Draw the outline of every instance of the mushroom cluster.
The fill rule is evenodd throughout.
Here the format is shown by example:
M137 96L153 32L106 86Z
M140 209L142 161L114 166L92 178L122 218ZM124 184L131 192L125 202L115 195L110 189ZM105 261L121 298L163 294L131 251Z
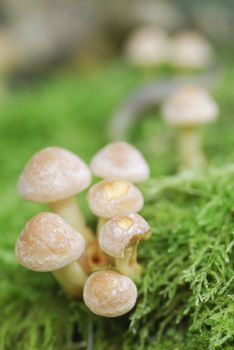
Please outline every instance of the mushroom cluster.
M147 162L139 151L128 143L119 141L106 146L97 153L92 159L89 167L76 155L62 148L56 147L50 147L40 150L28 161L19 178L17 187L19 195L24 199L32 202L47 203L50 211L40 213L30 219L22 231L16 243L16 258L19 263L30 270L42 272L51 272L67 294L73 297L83 297L85 304L94 314L106 317L116 317L125 314L134 307L137 297L137 289L134 281L138 281L143 269L137 261L137 246L140 240L150 239L151 231L149 224L137 213L142 209L144 200L140 190L132 183L146 180L149 176L149 168ZM91 172L102 179L91 187L88 193L88 203L91 210L98 218L96 234L88 225L76 201L76 195L89 187L92 177Z
M163 64L167 64L180 69L193 69L197 70L204 69L211 65L214 61L214 53L211 45L201 33L188 30L186 30L179 32L171 38L166 31L161 28L155 26L143 25L132 32L127 39L124 50L124 53L127 61L132 65L137 67L146 68L158 66Z

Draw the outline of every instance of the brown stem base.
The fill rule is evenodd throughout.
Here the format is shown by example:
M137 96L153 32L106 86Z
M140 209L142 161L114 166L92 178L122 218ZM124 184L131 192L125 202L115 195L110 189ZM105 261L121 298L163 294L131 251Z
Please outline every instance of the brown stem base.
M108 256L102 251L98 244L98 240L92 240L94 241L88 243L86 246L85 252L84 253L79 260L79 263L85 272L88 274L96 270L101 268L106 267L110 264L110 260Z

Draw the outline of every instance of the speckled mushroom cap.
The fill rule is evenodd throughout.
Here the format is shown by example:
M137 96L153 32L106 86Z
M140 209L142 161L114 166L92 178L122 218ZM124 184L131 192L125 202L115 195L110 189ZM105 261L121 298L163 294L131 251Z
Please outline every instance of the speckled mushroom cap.
M31 218L21 233L16 243L16 258L20 264L29 269L36 271L53 271L64 267L75 261L80 257L84 250L85 244L82 235L73 228L57 215L49 212L43 212Z
M137 212L141 210L143 206L144 201L143 197L141 193L134 185L129 182L125 180L115 179L106 179L95 184L89 191L88 194L88 202L91 209L94 214L100 217L109 218L129 212Z
M129 214L123 215L115 217L108 221L102 228L99 237L99 244L102 250L107 254L111 256L116 258L120 258L124 256L125 249L137 242L138 240L142 240L150 238L151 230L149 224L139 215L135 213L131 213Z
M167 36L165 32L161 29L154 26L145 26L136 30L131 34L126 43L125 48L125 55L128 61L135 65L142 66L150 66L158 64L167 61L168 57L169 47L169 41Z
M189 68L203 68L208 66L213 60L213 56L214 56L212 48L205 38L198 33L194 32L186 31L185 32L179 33L174 39L171 45L171 59L172 63L180 67Z
M137 296L137 289L133 281L129 278L114 271L110 270L105 270L101 271L95 272L87 279L84 289L83 295L84 301L87 306L94 314L105 317L117 317L125 314L131 310L134 306L136 302Z
M74 195L77 193L82 191L88 187L91 181L91 174L89 169L83 161L76 155L62 148L54 147L49 147L44 149L43 149L34 155L27 163L18 181L18 191L22 198L30 201L43 203L44 202L49 203L64 199Z
M129 144L125 142L119 141L107 145L96 154L91 161L90 167L94 174L102 178L122 178L132 182L140 182L146 180L149 176L150 171L148 165L146 161L142 155L136 148Z
M187 127L194 126L211 122L215 120L217 116L218 112L218 107L216 103L206 91L199 87L193 86L186 86L179 89L167 98L164 102L162 108L162 113L166 122L171 125L176 126L183 126Z

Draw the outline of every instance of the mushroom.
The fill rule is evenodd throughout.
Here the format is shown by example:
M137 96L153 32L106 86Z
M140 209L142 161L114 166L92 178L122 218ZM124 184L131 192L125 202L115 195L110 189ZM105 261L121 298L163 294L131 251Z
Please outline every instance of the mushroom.
M99 217L98 226L98 235L102 226L105 224L107 220L115 216L123 214L127 212L137 212L141 210L143 206L144 200L142 195L140 191L131 183L125 180L117 179L106 179L99 182L92 187L91 188L88 193L88 201L90 208L94 214Z
M162 29L152 26L144 26L143 28L137 29L131 34L126 43L125 48L125 55L128 61L132 64L137 66L148 67L155 66L164 63L168 60L169 45L169 41L166 33Z
M186 68L201 69L206 67L210 65L213 60L213 56L214 56L212 48L205 38L198 33L189 31L185 31L180 33L176 36L172 42L171 47L171 62L175 65L182 68Z
M86 279L86 275L80 266L77 261L84 251L85 243L82 235L76 231L73 227L68 224L59 216L53 213L43 212L31 218L22 231L16 243L16 258L20 264L29 269L34 271L47 272L52 272L55 278L69 295L74 296L80 296Z
M140 266L137 262L137 245L140 240L145 240L150 238L151 234L151 230L149 224L139 215L135 213L128 214L117 216L108 221L102 228L100 232L99 239L99 244L102 250L107 254L115 258L115 264L116 268L119 272L124 274L134 279L136 279L140 276L141 270Z
M147 180L150 172L149 167L146 161L140 152L134 147L128 143L122 141L118 141L109 144L97 152L97 153L93 158L90 165L91 169L96 176L103 178L116 178L125 179L131 182L139 182Z
M88 278L85 284L83 295L84 301L86 305L94 314L105 317L116 317L121 316L125 314L131 310L134 306L136 302L137 296L137 289L134 283L131 279L112 270L104 270L95 272L90 276Z
M89 169L83 161L76 155L62 148L56 147L48 147L37 152L27 163L18 181L18 192L22 198L30 201L44 203L49 203L49 208L62 217L69 223L82 233L87 243L93 239L93 235L91 231L86 225L85 220L76 202L75 195L88 187L91 181L91 174Z
M200 170L206 165L205 157L202 150L198 127L206 123L212 122L216 119L218 112L218 107L216 103L206 91L199 87L193 86L184 86L176 91L165 100L162 107L162 113L166 122L170 125L179 128L178 141L178 152L181 168L183 170L187 169Z

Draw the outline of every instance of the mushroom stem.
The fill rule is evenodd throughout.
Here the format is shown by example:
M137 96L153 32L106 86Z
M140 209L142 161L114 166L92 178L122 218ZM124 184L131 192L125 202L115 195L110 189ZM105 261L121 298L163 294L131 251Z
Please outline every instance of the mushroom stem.
M142 272L142 267L138 264L137 259L137 244L134 244L133 246L126 249L125 253L123 258L116 258L115 261L115 265L117 270L121 273L133 279L134 280L138 280Z
M60 216L64 219L72 226L80 232L83 236L86 242L86 243L91 241L95 238L90 228L86 225L84 217L80 210L80 209L76 201L75 197L71 197L58 201L49 204L51 210Z
M84 285L87 278L87 277L83 270L77 262L73 262L73 263L60 269L56 270L52 272L55 278L63 288L68 295L75 297L80 297L82 294Z
M180 170L193 170L197 171L202 170L205 166L206 162L201 143L199 131L196 127L185 127L181 128L178 136L178 153L180 165Z
M97 237L99 237L99 235L103 227L109 219L102 217L98 217L97 230Z

